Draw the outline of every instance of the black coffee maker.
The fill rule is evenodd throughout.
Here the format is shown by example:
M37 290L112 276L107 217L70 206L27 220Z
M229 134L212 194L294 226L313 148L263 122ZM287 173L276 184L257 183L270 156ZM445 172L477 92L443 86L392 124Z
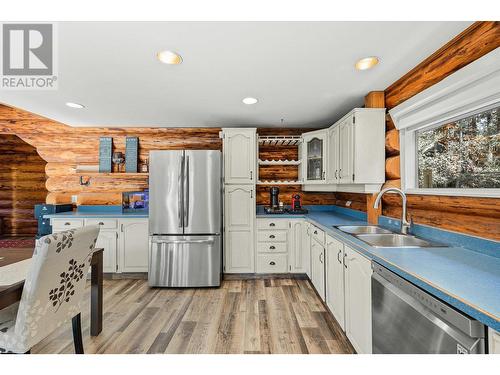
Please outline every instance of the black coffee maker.
M273 209L279 208L279 188L277 187L271 187L270 190L270 207Z
M271 187L269 191L270 193L270 197L269 206L264 208L265 212L268 214L280 214L285 213L285 212L284 208L280 208L279 203L279 188L277 187Z

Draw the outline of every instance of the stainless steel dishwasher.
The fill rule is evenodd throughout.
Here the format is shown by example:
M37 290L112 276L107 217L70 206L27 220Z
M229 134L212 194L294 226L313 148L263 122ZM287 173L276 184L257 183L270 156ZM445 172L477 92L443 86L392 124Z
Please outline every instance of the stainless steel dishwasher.
M485 326L478 321L458 311L432 296L379 264L372 262L372 335L373 353L410 353L414 354L437 353L464 354L481 354L485 352Z

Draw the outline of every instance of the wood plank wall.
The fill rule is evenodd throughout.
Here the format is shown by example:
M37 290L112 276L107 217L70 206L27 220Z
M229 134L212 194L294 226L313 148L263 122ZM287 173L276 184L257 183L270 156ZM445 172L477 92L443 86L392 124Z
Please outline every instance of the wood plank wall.
M102 204L106 205L121 204L121 191L143 190L148 187L148 174L131 175L118 173L97 175L93 174L77 173L76 165L98 165L98 145L100 136L111 136L113 140L114 150L124 152L126 136L139 136L139 161L145 161L150 150L199 149L221 149L222 143L219 137L219 128L74 128L22 110L0 105L0 134L15 134L29 144L36 148L41 157L47 162L45 170L47 175L46 185L48 192L46 199L47 203L71 203L71 196L76 194L78 205ZM335 193L301 193L299 186L280 186L283 201L289 203L292 192L299 192L303 197L303 204L335 204ZM293 179L297 171L288 167L284 168L266 167L263 171L264 178L269 178L274 175L280 178ZM278 130L266 129L258 129L259 133L268 135L289 134L300 134L305 129L291 129L283 128ZM268 204L268 187L260 186L257 190L257 204ZM296 149L287 148L276 152L281 153L281 158L296 158ZM86 180L90 178L90 186L80 186L80 174ZM267 158L278 156L267 155L261 156ZM263 150L264 154L272 150Z
M0 138L0 217L2 221L2 236L33 236L37 231L37 222L34 218L34 205L38 203L44 203L47 193L45 186L45 161L37 154L36 149L14 135L2 134Z
M385 90L385 102L388 110L394 107L445 78L454 72L500 46L500 22L476 22L409 72L394 83ZM494 239L500 241L500 199L419 195L409 195L408 200L409 213L413 218L415 222ZM384 187L392 186L401 187L400 177L399 134L389 116L387 116L386 145L386 183ZM398 197L387 194L383 200L383 215L400 218L401 203Z

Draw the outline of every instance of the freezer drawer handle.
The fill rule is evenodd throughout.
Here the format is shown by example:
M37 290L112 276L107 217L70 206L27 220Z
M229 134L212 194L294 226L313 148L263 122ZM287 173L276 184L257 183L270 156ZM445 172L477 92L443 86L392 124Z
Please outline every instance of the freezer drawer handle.
M181 244L185 243L186 244L190 243L203 244L213 244L214 242L214 240L178 240L168 241L156 240L152 240L152 243L156 243L161 244L165 243L166 244Z

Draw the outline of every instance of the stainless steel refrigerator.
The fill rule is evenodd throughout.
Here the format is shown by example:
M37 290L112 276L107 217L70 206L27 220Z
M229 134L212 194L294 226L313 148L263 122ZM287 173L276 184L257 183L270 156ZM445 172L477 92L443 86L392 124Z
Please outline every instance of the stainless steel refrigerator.
M221 278L222 252L222 217L221 152L206 150L183 150L179 151L151 151L149 157L149 187L150 191L149 214L149 230L150 238L148 280L150 286L177 287L198 287L219 286Z

